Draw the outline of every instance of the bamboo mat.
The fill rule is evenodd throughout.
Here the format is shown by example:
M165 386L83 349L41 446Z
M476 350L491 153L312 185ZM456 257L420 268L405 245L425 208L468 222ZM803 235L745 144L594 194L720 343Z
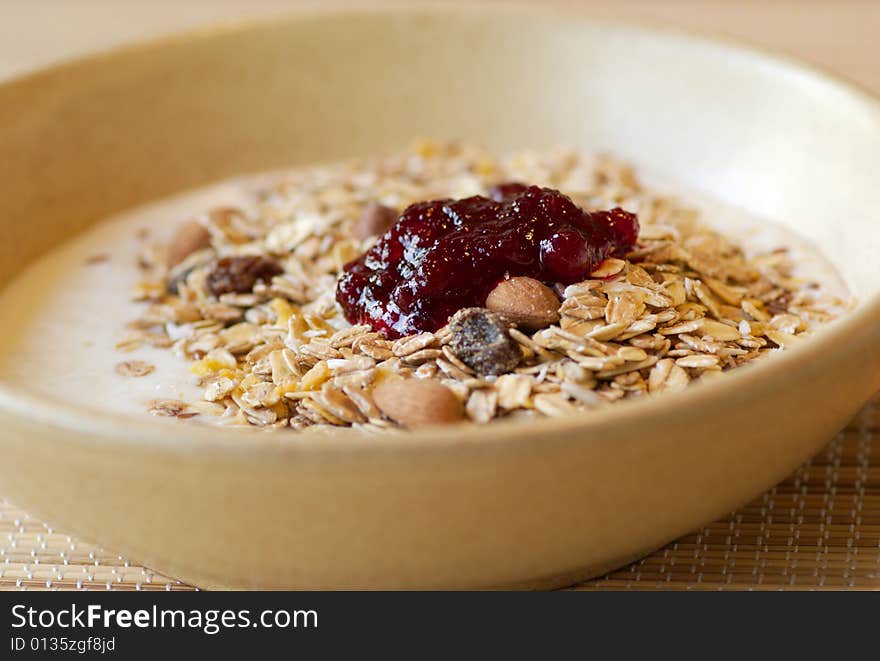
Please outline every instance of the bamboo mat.
M880 453L880 398L868 404L838 436L793 475L736 512L683 537L638 562L576 587L587 590L666 589L687 590L798 589L802 590L843 589L880 590L880 463L871 457Z
M880 589L880 463L872 463L872 454L880 454L880 406L876 400L864 408L848 427L819 454L784 481L743 508L676 541L645 558L605 576L574 587L583 590L612 590ZM151 570L118 555L80 541L33 518L10 503L0 500L0 590L193 590L190 586Z

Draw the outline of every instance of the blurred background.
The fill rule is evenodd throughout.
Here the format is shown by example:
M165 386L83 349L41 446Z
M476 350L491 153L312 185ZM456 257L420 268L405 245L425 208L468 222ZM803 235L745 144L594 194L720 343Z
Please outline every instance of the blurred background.
M880 0L533 0L533 4L578 7L597 16L651 21L741 39L763 47L787 53L849 77L880 92L880 40L877 35L880 24ZM270 16L305 6L361 6L375 4L381 0L358 0L319 2L304 0L0 0L0 79L90 50L102 49L132 40L183 30L204 24ZM467 4L469 0L446 0L446 4Z

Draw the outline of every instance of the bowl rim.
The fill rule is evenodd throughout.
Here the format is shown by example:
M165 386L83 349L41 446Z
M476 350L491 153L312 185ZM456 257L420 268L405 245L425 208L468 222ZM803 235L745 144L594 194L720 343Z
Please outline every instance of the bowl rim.
M847 350L848 339L869 336L880 318L880 292L863 300L800 345L706 383L678 392L642 398L564 417L537 419L529 422L500 420L489 425L463 424L428 427L410 431L392 430L365 434L342 428L298 434L294 444L284 432L256 434L257 429L188 423L87 408L60 401L47 402L36 393L16 391L12 383L0 381L0 413L58 432L76 432L75 436L62 441L103 448L135 447L188 454L210 450L271 462L278 454L324 454L340 450L349 456L399 454L406 450L424 455L468 447L488 451L503 445L507 451L527 451L552 439L562 443L602 442L602 431L616 427L622 422L660 418L723 400L734 402L746 393L764 390L794 373L807 371ZM144 53L194 40L209 40L223 34L240 34L298 21L364 15L454 16L521 15L539 10L535 5L518 3L479 3L449 5L436 2L409 4L394 2L370 6L347 7L339 5L304 7L256 18L221 21L175 33L130 42L62 61L0 81L0 89L36 84L43 78L59 75L72 68L96 65L120 55ZM842 75L833 73L794 57L736 39L645 20L617 20L591 16L588 8L551 6L539 8L544 16L636 34L649 35L742 58L757 66L771 67L777 75L797 76L842 95L868 112L880 134L880 95ZM572 438L565 432L593 430L589 438Z

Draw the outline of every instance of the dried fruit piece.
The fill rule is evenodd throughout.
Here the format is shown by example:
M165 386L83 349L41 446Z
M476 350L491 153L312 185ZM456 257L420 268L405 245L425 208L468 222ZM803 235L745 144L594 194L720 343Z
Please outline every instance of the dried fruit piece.
M361 214L354 225L354 233L357 239L363 240L373 236L384 234L396 221L398 217L398 212L394 209L375 202L370 202L364 208Z
M461 402L450 389L435 381L416 379L397 379L383 382L372 390L371 394L375 404L387 417L404 426L411 428L429 425L454 423L463 419L464 410Z
M250 293L257 281L262 280L267 283L274 276L281 274L283 270L279 264L274 260L258 256L233 256L222 258L216 261L212 269L207 276L206 285L209 292L216 296L228 293Z
M173 267L180 263L191 254L210 245L211 236L207 228L197 221L188 221L178 227L168 245L167 263L169 267Z
M450 345L454 355L480 375L498 375L511 371L520 361L522 354L518 343L509 335L508 324L503 317L491 311L481 308L465 308L454 315L449 324L452 334Z
M521 328L534 331L558 322L560 302L554 291L539 281L525 276L520 276L501 281L489 294L486 299L486 307L490 310L501 314Z

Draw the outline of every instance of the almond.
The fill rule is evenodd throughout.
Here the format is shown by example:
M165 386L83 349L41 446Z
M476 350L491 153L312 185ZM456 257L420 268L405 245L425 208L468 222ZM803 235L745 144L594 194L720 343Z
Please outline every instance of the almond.
M180 263L191 254L210 245L210 233L204 226L196 221L189 221L179 226L173 236L168 246L168 266L173 267Z
M521 328L532 330L544 328L558 321L560 303L556 294L548 287L539 281L528 277L515 277L501 282L491 291L486 300L486 308L504 316Z
M370 202L366 206L355 224L354 229L355 236L360 240L364 240L372 236L380 235L393 226L398 217L397 211L390 207L385 206L375 202Z
M387 381L374 388L371 394L376 405L387 417L404 426L410 428L432 425L453 423L462 420L464 414L462 404L450 389L437 382L417 379L400 379L392 381Z

